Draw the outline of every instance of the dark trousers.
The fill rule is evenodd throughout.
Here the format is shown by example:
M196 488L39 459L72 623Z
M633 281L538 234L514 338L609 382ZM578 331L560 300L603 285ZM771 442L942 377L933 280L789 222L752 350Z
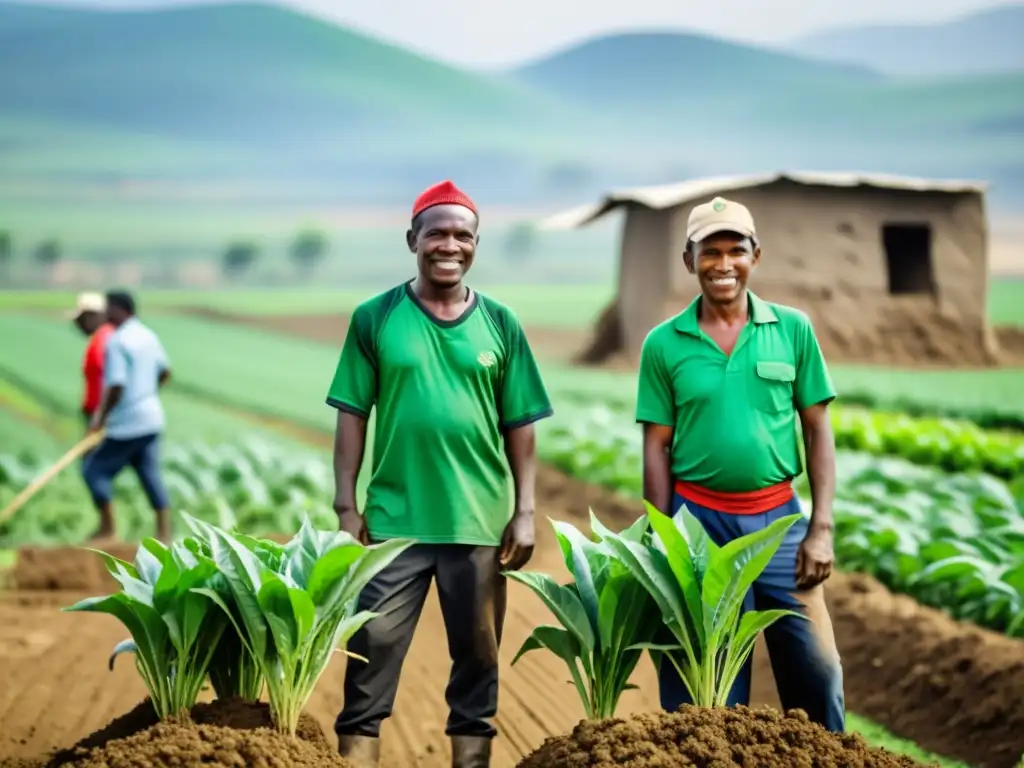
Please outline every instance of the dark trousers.
M795 581L797 552L809 526L805 518L792 526L778 551L748 593L741 611L781 609L797 611L808 618L784 617L765 630L765 638L783 710L798 708L805 710L811 720L834 732L843 732L845 728L845 708L842 669L821 584L809 590L798 590ZM709 509L675 495L672 513L677 514L684 501L689 510L702 524L709 537L719 546L766 526L778 519L801 511L796 497L786 504L766 513L754 515L727 514ZM674 711L682 704L691 702L689 695L673 665L665 659L658 670L661 702L663 709ZM728 697L728 706L749 703L752 672L752 656L738 676ZM670 635L664 642L673 642Z
M381 613L354 635L347 649L369 660L348 658L344 689L344 706L335 723L336 734L378 737L382 722L391 715L403 664L409 648L431 584L435 578L447 636L448 648L452 666L445 694L449 710L446 735L495 737L497 731L489 721L496 715L498 694L498 653L506 607L506 579L499 573L498 548L482 546L416 544L405 551L362 590L357 609Z
M93 500L97 507L110 503L113 491L113 479L129 464L136 473L152 508L157 511L169 508L169 498L160 474L159 459L159 433L134 438L126 439L105 438L95 450L90 453L83 467L83 475Z

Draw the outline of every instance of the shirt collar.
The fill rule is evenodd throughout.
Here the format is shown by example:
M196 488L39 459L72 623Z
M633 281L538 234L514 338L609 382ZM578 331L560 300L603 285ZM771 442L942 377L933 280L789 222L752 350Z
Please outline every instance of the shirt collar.
M699 294L676 319L674 325L677 330L683 333L699 337L701 336L698 322L701 297ZM755 325L778 322L778 317L769 303L761 299L748 289L747 294L751 319Z

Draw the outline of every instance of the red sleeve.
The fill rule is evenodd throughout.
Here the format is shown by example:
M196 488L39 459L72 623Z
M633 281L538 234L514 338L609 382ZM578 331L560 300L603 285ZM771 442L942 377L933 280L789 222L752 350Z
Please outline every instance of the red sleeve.
M83 401L83 408L91 414L99 405L101 401L103 385L103 373L105 349L107 340L110 334L110 327L105 325L98 329L91 338L86 349L83 369L85 381L85 391Z

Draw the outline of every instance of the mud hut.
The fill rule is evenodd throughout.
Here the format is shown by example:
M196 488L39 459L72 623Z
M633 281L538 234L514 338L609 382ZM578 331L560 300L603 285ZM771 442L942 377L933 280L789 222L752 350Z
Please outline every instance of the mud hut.
M581 358L594 363L618 352L634 360L649 329L682 310L698 294L697 278L687 273L682 259L686 221L692 207L720 194L748 206L755 217L763 258L751 281L751 288L765 299L800 307L812 317L827 355L834 360L886 363L928 362L963 365L996 363L998 348L986 314L989 274L984 184L875 175L828 173L775 174L697 179L679 184L614 191L601 200L542 220L541 229L579 228L613 211L624 208L616 298L599 319L592 342Z

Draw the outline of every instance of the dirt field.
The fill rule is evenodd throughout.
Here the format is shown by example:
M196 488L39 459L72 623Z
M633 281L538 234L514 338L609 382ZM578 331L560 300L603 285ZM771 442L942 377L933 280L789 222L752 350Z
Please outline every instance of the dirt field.
M867 577L838 575L829 582L828 593L845 670L848 706L927 748L987 768L1010 768L1024 750L1024 644L956 623L905 598L893 597ZM127 659L109 673L105 664L110 650L126 633L109 617L62 613L58 610L84 594L20 590L0 595L0 746L2 757L31 758L58 746L66 746L131 709L144 696L140 681ZM539 746L547 735L566 732L582 717L564 666L542 653L530 654L513 669L507 665L533 627L552 620L537 598L513 583L507 626L494 768L510 768L518 758ZM443 729L446 714L443 693L448 667L440 612L431 600L406 663L394 717L385 727L385 765L445 767L450 759ZM590 506L606 523L622 525L634 519L640 511L607 493L544 468L539 479L538 494L540 515L584 525ZM340 702L344 661L339 655L317 689L310 710L329 733ZM621 712L658 708L653 673L645 659L635 681L642 690L625 694ZM565 573L550 527L542 523L533 569ZM777 704L763 649L759 649L754 703ZM53 569L51 565L25 560L18 575L26 584L40 568ZM77 556L57 566L79 572L83 588L96 577L78 565Z

